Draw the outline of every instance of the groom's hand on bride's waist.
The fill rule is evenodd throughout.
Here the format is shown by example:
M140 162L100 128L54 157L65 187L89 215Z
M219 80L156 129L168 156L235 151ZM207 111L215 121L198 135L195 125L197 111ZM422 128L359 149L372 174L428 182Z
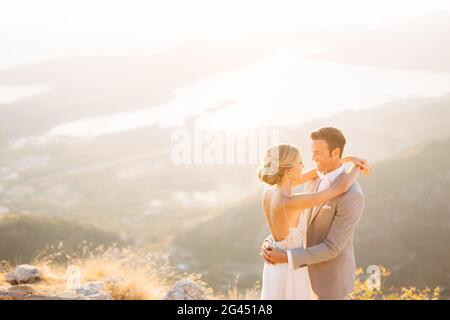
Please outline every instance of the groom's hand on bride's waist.
M286 252L275 248L269 248L263 248L262 252L262 256L267 263L273 264L284 263L288 263L288 260Z
M260 256L267 262L270 262L268 261L267 261L266 256L264 252L266 251L264 250L272 250L270 243L270 241L266 240L265 240L260 248L260 254L259 252Z
M262 250L266 249L271 248L271 244L269 240L265 240L262 245L261 247L261 251Z

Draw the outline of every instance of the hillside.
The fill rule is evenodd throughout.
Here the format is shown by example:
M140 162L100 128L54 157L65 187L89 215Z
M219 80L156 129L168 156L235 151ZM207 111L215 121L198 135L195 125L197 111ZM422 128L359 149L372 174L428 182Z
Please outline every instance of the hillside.
M375 164L373 177L360 179L366 200L366 209L355 237L355 247L358 266L363 267L373 264L382 264L393 271L389 282L396 285L406 284L450 287L450 263L447 258L450 247L450 201L447 195L450 185L450 163L448 159L450 147L450 139L420 145L391 160L383 161ZM249 284L259 279L262 265L258 252L259 245L268 233L260 206L260 195L256 194L245 201L236 205L217 218L208 221L179 236L173 249L176 254L175 262L184 264L189 270L205 272L208 280L220 286L239 274L242 282Z
M143 128L86 140L57 141L47 145L26 144L19 148L7 148L0 150L0 203L1 211L38 213L43 212L79 221L86 221L93 225L110 229L126 237L132 237L144 242L159 243L169 243L172 235L192 226L198 222L216 215L231 207L258 189L258 182L254 179L255 165L176 165L171 160L171 129L152 126ZM437 138L450 136L450 128L446 120L450 117L450 96L440 98L397 101L371 109L355 112L346 112L293 128L280 129L282 140L299 144L305 156L305 161L309 161L307 136L311 129L326 124L331 124L342 129L350 140L347 151L363 155L374 161L388 158L416 144Z
M79 246L84 243L90 243L95 246L118 244L123 244L123 242L116 234L74 221L71 221L49 216L37 215L30 215L9 214L0 216L0 260L8 260L15 263L27 262L31 260L40 250L44 250L47 246L58 246L62 241L68 254L78 250Z

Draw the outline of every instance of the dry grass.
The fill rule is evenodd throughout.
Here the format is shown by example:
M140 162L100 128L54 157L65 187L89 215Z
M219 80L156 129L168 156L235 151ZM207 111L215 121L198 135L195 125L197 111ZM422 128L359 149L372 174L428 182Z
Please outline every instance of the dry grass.
M5 280L5 275L13 269L9 262L5 261L0 261L0 289L1 291L4 287L5 288L9 287L9 285ZM6 299L8 298L4 298L2 299Z
M41 271L42 281L29 286L36 294L53 297L68 291L67 278L67 270L69 266L77 266L80 271L80 282L101 281L109 291L114 300L156 300L163 299L166 293L176 281L183 279L190 279L199 285L210 299L231 300L258 300L260 295L260 284L256 283L252 288L239 288L237 279L228 289L225 293L216 292L201 280L201 276L196 274L177 274L170 264L167 256L163 255L150 253L135 248L101 247L93 248L87 243L80 244L78 252L69 254L65 252L62 242L59 246L47 248L39 253L31 263L39 267ZM384 288L380 290L371 289L366 282L358 278L351 299L373 300L404 299L414 300L439 299L439 288L431 289L427 288L419 289L414 287L406 288ZM6 262L0 262L0 289L8 288L9 284L4 281L4 275L12 270L12 266ZM382 275L384 280L389 276L389 272L382 267ZM359 274L363 273L360 268Z
M380 289L371 288L366 281L361 280L361 276L363 272L362 268L357 270L357 278L355 284L355 288L350 297L352 300L438 300L440 297L440 288L438 287L431 289L427 287L423 288L409 287L403 287L399 288L391 287L386 287L385 283L386 279L390 276L390 272L383 266L379 266L381 271L382 281Z
M32 263L42 270L44 283L53 286L66 286L67 270L68 266L77 266L80 271L80 282L97 281L103 282L112 295L113 299L124 300L143 300L162 299L172 283L177 280L177 275L169 264L167 256L148 253L141 250L129 248L119 248L115 246L107 248L102 247L92 248L89 244L85 243L79 247L78 253L65 254L63 243L56 247L49 247L38 254Z
M229 286L228 290L224 293L217 293L214 295L214 299L223 300L260 300L260 284L258 281L252 288L246 288L240 289L238 283L238 279L237 277L233 284L234 285Z
M81 269L84 270L82 281L103 281L107 286L114 299L123 300L131 299L134 300L145 300L162 299L164 294L168 290L168 285L162 274L160 275L157 270L144 265L136 266L128 265L119 260L102 257L97 257L82 262L80 265Z
M30 285L34 291L44 295L57 295L68 291L67 278L67 271L69 266L76 266L80 271L80 284L91 281L100 281L104 284L115 300L155 300L163 299L166 293L176 281L183 279L190 279L202 287L209 297L214 297L213 291L201 279L201 275L191 274L178 274L170 264L166 255L155 254L132 248L120 248L113 246L107 248L101 247L94 248L86 242L80 245L76 253L69 254L65 252L64 246L61 242L57 247L50 246L38 253L31 263L40 268L42 281L35 284ZM4 262L0 266L0 283L4 288L9 286L4 280L4 275L13 269L8 263Z
M199 274L177 274L169 264L167 256L148 253L141 250L129 248L119 248L115 246L107 248L101 247L93 248L87 243L80 244L78 252L67 254L62 243L56 247L50 246L38 253L31 263L40 268L42 281L32 285L33 290L43 295L57 295L67 291L67 267L72 266L78 266L81 272L80 282L97 281L103 282L115 300L156 300L163 299L166 293L177 280L188 279L199 285L210 299L225 300L252 300L259 299L259 283L249 289L239 289L237 280L225 293L216 293L208 284L204 282ZM4 274L12 270L12 266L5 262L1 266L0 271ZM0 275L1 282L5 278Z

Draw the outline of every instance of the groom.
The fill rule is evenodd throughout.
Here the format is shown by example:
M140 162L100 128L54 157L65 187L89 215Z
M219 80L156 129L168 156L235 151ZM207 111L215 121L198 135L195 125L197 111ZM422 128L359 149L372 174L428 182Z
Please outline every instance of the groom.
M353 244L353 235L364 208L364 197L357 181L347 192L314 208L305 210L304 214L307 214L308 225L305 242L305 248L301 247L285 251L271 248L267 238L264 242L261 254L267 262L274 264L279 263L288 263L290 268L308 267L309 275L314 299L325 300L335 299L340 300L348 299L349 295L353 290L355 278L355 262ZM319 178L307 184L303 192L316 192L326 189L344 170L341 159L346 140L341 131L331 127L325 127L311 133L310 137L312 141L311 149L312 153L312 160L316 163L319 174Z

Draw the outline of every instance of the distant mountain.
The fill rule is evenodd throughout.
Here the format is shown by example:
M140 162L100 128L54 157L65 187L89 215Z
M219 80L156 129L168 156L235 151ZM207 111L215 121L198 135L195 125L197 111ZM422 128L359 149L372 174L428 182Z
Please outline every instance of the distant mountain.
M16 149L6 147L0 151L0 206L12 212L45 213L81 221L117 232L122 236L135 238L144 243L167 244L180 232L229 209L252 193L259 189L259 183L255 177L256 164L238 165L177 165L171 160L172 136L173 129L150 126L144 128L83 140L63 140L44 145L30 143ZM388 158L417 144L443 137L450 137L450 127L447 122L450 117L450 97L429 99L413 99L397 101L364 111L341 113L297 127L280 128L281 140L299 144L303 152L305 163L310 162L308 133L313 129L325 125L331 125L341 128L348 138L347 153L355 153L376 161Z
M355 239L357 255L362 266L373 264L383 264L389 267L393 273L392 280L395 284L404 285L412 282L417 285L440 286L447 288L446 295L450 294L450 261L448 255L450 251L450 199L447 194L450 189L450 139L446 139L432 143L420 145L407 151L400 157L376 165L374 177L362 180L362 184L367 200L367 209Z
M374 167L373 176L360 178L366 201L366 209L355 236L355 249L358 266L365 267L372 264L382 264L391 269L392 274L389 280L396 285L440 286L450 288L450 263L448 256L450 249L450 199L447 194L450 187L450 138L435 142L421 144L395 158L377 163ZM182 263L193 271L205 273L206 279L220 286L239 274L242 282L248 284L260 279L262 263L258 254L258 249L262 241L268 233L260 203L259 193L234 206L223 214L202 224L179 236L174 244L175 263Z
M106 231L81 223L43 215L31 215L8 214L0 216L0 260L8 260L14 263L29 263L31 258L39 251L50 245L57 246L62 240L66 252L69 253L74 250L85 241L92 244L95 247L101 245L123 244L123 242L116 234Z
M42 85L49 86L52 90L0 105L0 212L38 213L43 212L79 221L86 221L95 226L112 230L125 237L132 237L146 244L157 244L163 247L177 234L232 207L260 187L255 175L256 164L238 165L176 165L170 156L174 145L172 137L175 128L164 128L154 125L93 138L63 138L45 143L45 132L65 122L129 111L162 104L171 100L177 91L198 81L254 62L267 53L271 44L261 37L250 41L224 44L204 43L191 43L148 56L84 57L69 57L20 66L0 71L0 86ZM373 161L382 160L422 142L450 136L450 95L442 97L398 100L370 109L355 112L349 111L334 115L299 126L279 129L282 140L298 144L302 149L306 164L309 159L309 131L323 125L335 125L344 131L349 141L346 152L359 154ZM194 114L181 128L193 134ZM290 115L301 119L303 106L299 106L298 111ZM281 43L291 43L296 34L292 39L280 39ZM273 35L272 41L279 39L278 35Z
M0 71L0 86L48 85L51 90L10 103L1 105L0 112L0 143L5 141L31 135L41 134L59 124L92 117L156 106L173 98L175 91L181 87L187 86L201 79L253 62L262 56L265 48L247 45L233 46L196 42L179 46L150 55L139 55L107 57L68 57L19 66Z
M361 111L349 111L314 121L299 127L288 129L284 140L293 142L301 147L306 161L310 161L309 150L309 133L316 128L323 126L335 126L344 132L348 142L345 149L345 153L356 153L365 156L373 162L390 158L395 155L419 144L438 139L450 137L450 128L447 124L446 117L450 115L450 94L444 97L430 98L415 98L399 100L394 100L381 106Z

